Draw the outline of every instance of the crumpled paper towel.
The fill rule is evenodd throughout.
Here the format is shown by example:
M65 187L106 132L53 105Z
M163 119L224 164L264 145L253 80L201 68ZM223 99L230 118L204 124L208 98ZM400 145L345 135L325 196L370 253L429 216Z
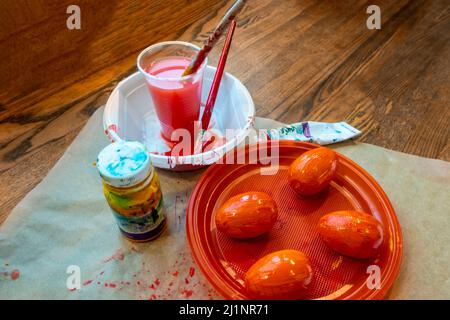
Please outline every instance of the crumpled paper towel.
M20 202L0 229L0 299L220 299L199 271L191 257L185 234L185 210L190 192L204 170L180 173L158 170L165 199L165 208L168 219L168 231L155 241L143 244L132 244L121 236L108 206L103 197L100 178L93 164L98 153L108 142L102 131L102 108L94 114L85 127L45 179ZM450 262L448 247L449 240L450 184L450 164L443 161L421 158L392 151L367 144L349 142L332 147L357 162L376 178L389 196L395 208L402 227L404 238L404 254L401 272L390 293L390 298L403 299L450 298L449 268ZM72 281L71 274L79 272L81 279L81 290L68 290L67 283ZM266 119L256 119L256 128L276 128L283 124Z

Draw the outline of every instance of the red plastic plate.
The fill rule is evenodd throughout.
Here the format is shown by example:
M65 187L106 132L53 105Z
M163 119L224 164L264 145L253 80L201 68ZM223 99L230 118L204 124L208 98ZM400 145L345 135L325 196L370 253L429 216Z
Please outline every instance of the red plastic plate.
M363 169L355 163L342 155L338 154L339 163L336 176L328 190L313 198L300 198L289 186L287 180L288 168L292 161L304 152L317 147L313 144L289 141L281 141L279 145L279 171L274 175L260 175L261 164L213 164L201 177L192 193L188 204L186 225L188 238L194 258L205 276L218 292L228 299L249 299L243 284L244 274L252 264L265 255L274 251L285 249L296 249L304 252L310 257L315 277L307 295L306 299L380 299L384 297L398 274L402 252L402 235L394 210L387 196L375 180ZM318 220L325 214L335 210L358 209L371 214L383 224L385 232L384 242L378 256L372 259L358 260L342 256L327 247L320 238L316 228ZM226 200L235 195L247 191L263 191L272 196L278 206L279 212L278 221L268 234L249 240L233 240L218 232L215 225L215 212ZM367 285L368 267L373 265L380 268L381 282L379 289ZM257 146L246 146L247 160L249 151L253 151Z

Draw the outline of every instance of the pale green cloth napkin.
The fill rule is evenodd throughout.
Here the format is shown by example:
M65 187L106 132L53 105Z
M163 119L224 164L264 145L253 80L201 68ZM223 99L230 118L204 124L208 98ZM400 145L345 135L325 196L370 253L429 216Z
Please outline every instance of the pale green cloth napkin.
M184 173L173 173L158 169L164 194L169 229L163 236L152 242L144 244L132 244L121 237L109 208L103 197L100 178L93 164L98 153L108 142L102 131L102 108L94 114L85 127L45 179L20 202L0 229L0 298L5 299L199 299L220 298L202 276L191 257L185 234L185 210L191 189L204 170ZM450 300L449 263L450 164L443 161L422 158L388 150L367 144L349 142L337 145L335 149L357 162L376 178L389 196L395 208L402 227L404 238L404 254L401 272L390 293L390 298L401 299L441 298ZM65 282L73 280L67 270L81 275L81 290L69 291ZM256 126L260 128L272 128L278 126L276 122L265 119L257 119Z

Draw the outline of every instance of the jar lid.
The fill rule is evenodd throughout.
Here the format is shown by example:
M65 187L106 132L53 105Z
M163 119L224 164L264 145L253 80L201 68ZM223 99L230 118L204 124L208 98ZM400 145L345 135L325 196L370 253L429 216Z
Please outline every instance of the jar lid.
M116 187L125 187L132 186L142 181L146 178L151 167L150 157L145 147L142 143L135 141L119 141L110 144L103 149L99 154L97 160L97 168L103 180L109 184Z

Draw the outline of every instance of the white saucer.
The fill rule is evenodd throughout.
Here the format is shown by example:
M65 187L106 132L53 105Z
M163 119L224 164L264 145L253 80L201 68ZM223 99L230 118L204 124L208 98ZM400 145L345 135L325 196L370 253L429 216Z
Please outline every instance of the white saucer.
M151 159L155 167L178 171L192 170L203 166L212 164L225 154L243 141L253 127L255 110L253 101L248 91L240 81L229 73L224 73L212 117L210 128L220 133L225 137L225 129L235 129L235 135L225 143L207 152L193 155L176 157L152 153L154 151L159 150L163 152L166 144L160 134L160 126L151 97L146 86L144 76L139 73L135 73L119 83L113 91L107 101L103 117L103 125L106 134L110 130L115 131L120 138L126 140L134 140L142 142L150 150ZM205 71L202 92L202 106L206 101L215 72L216 68L208 66Z

